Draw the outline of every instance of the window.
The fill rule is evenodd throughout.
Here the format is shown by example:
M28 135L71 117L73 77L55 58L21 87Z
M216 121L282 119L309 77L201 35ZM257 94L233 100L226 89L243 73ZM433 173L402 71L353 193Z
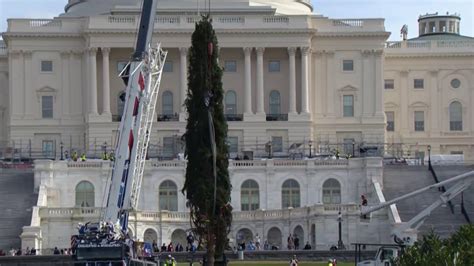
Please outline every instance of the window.
M167 158L171 158L174 157L175 153L175 138L173 137L163 137L163 157Z
M118 61L117 64L117 73L119 74L121 73L128 63L127 61Z
M173 93L169 91L164 91L162 97L162 114L165 115L173 115Z
M231 90L230 90L226 92L225 97L225 114L229 114L233 115L237 114L236 98L236 94L235 91Z
M82 181L77 185L75 190L76 202L76 207L94 207L95 198L94 188L93 184L87 181Z
M297 181L293 179L288 179L290 180L285 181L282 186L282 208L286 208L290 207L295 208L299 208L300 206L300 187Z
M162 183L159 188L159 202L160 210L177 211L178 208L177 203L178 202L177 197L177 187L175 183L169 180L167 180Z
M237 71L237 67L236 62L235 60L227 60L225 61L224 70L226 72L235 72Z
M424 131L424 111L415 111L414 114L414 125L415 131Z
M229 137L227 138L228 148L229 146L228 152L231 153L237 153L238 151L238 137Z
M385 79L384 84L384 88L387 89L394 89L394 80L392 79Z
M463 130L462 119L462 105L460 102L456 101L450 104L449 108L450 126L450 130L453 131L461 131Z
M54 154L55 148L54 141L50 140L43 140L42 143L42 152L44 157L47 158L54 159Z
M42 118L53 118L53 96L42 96L41 98L42 114Z
M394 126L394 112L392 111L387 111L386 113L385 111L387 121L386 130L386 131L390 131L393 132L395 127Z
M280 61L276 60L270 60L269 63L268 67L269 67L268 71L271 72L280 72Z
M344 95L343 98L343 116L346 117L352 117L354 116L353 95Z
M458 79L452 79L450 83L451 87L454 88L459 88L461 84L460 80Z
M278 91L274 90L270 92L269 107L269 114L274 115L280 114L280 94Z
M43 60L45 61L41 61L41 72L53 72L53 62L48 60Z
M341 202L341 187L339 182L335 179L331 178L331 179L326 180L323 185L323 199L322 199L324 204L340 204Z
M424 79L414 79L414 88L417 89L423 89L424 87Z
M283 137L273 136L272 137L272 151L275 152L283 152Z
M163 67L163 72L173 72L173 61L165 61L165 63Z
M450 154L453 155L463 155L463 151L451 151Z
M354 67L353 62L353 60L343 60L343 71L353 71Z
M241 189L241 211L253 211L259 209L259 187L257 182L253 180L247 180L242 184Z

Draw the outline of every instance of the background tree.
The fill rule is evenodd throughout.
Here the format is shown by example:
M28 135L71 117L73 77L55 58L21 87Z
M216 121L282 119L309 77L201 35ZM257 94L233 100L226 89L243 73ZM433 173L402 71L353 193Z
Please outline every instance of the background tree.
M208 265L214 265L215 258L222 256L224 249L229 245L227 236L229 232L232 218L230 202L230 196L231 186L228 171L228 148L226 144L227 126L223 111L223 105L222 70L218 63L218 49L216 36L209 17L204 17L196 24L192 39L192 45L189 52L188 85L188 93L185 103L188 113L188 117L185 136L186 147L185 152L187 159L186 178L183 190L187 198L187 204L191 211L191 218L195 235L202 241L207 249L207 259Z

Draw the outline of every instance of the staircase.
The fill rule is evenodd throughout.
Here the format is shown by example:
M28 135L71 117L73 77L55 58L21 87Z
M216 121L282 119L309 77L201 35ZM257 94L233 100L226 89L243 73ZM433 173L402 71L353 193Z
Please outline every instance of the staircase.
M427 166L400 166L384 166L384 194L387 200L392 199L418 189L434 184L435 182ZM452 200L454 207L454 215L447 204L441 206L434 210L430 216L426 218L424 222L419 229L419 234L423 235L428 233L432 230L442 238L448 237L462 225L467 223L466 220L460 210L459 201L460 195ZM439 194L443 193L435 189L402 201L397 204L402 221L404 222L408 221L439 198ZM439 167L446 167L440 166L434 170L442 181L449 177L455 176L456 174L446 176L438 171ZM461 169L458 173L465 173ZM442 175L445 179L441 179ZM452 174L452 171L447 174Z
M17 249L21 247L20 235L22 231L22 227L31 223L31 214L32 206L36 205L37 195L33 193L34 179L34 175L31 169L8 169L0 168L0 208L1 212L0 219L0 249L9 250L11 246Z

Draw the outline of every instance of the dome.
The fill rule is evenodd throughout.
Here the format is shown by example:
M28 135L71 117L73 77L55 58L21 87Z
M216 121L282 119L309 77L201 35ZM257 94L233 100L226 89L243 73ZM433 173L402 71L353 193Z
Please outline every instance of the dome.
M253 13L258 12L289 15L296 15L311 14L313 9L311 4L311 0L218 0L211 3L211 11L213 10L220 13L233 12ZM130 11L135 12L141 4L141 0L68 0L68 3L65 7L65 13L60 16L76 17L91 16L104 14L117 13ZM205 0L158 0L158 10L164 12L171 12L175 13L186 12L196 12L198 2L204 7Z

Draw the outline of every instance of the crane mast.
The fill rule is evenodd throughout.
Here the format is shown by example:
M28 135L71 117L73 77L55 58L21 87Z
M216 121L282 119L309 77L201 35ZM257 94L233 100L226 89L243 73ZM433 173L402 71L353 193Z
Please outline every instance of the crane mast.
M124 110L118 132L119 136L115 154L116 155L110 183L104 217L105 222L119 223L122 231L127 232L128 217L129 211L137 208L145 164L146 155L152 126L154 119L156 101L158 96L162 72L167 53L161 49L160 45L156 48L151 48L151 41L154 25L156 10L157 0L144 0L136 48L129 63L121 74L123 80L127 84Z

